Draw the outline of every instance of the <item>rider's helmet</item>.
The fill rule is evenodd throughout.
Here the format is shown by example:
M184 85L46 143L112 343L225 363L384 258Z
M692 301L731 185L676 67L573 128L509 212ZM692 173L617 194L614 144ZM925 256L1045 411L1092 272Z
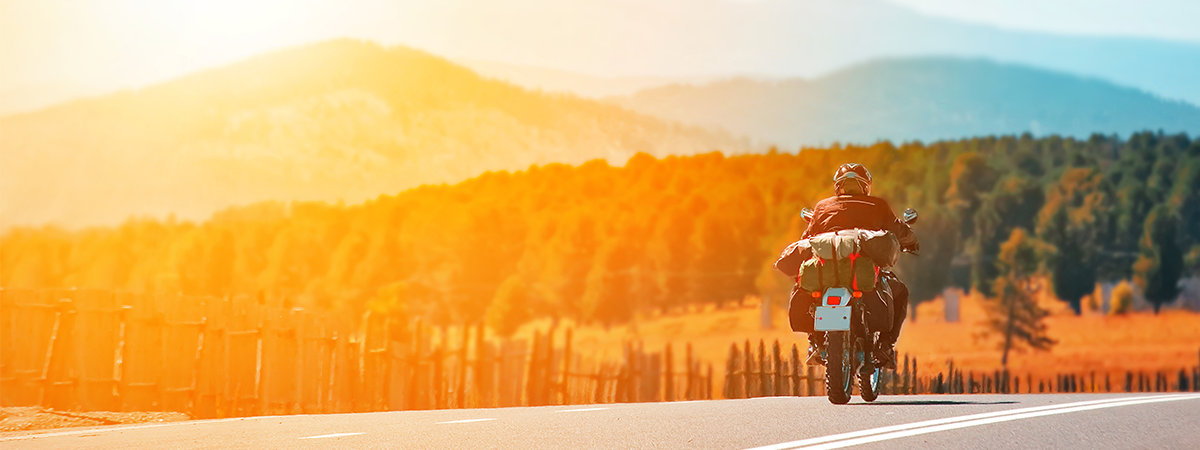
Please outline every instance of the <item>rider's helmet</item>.
M872 177L870 173L863 165L855 163L847 163L840 166L836 171L833 179L836 193L839 195L852 194L857 194L870 195L871 189Z

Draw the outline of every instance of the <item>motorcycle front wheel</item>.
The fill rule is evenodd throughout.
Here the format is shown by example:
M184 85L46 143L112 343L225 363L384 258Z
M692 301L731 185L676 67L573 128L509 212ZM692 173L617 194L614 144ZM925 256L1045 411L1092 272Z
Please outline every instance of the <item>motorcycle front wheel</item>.
M859 374L860 386L860 395L862 399L868 402L874 402L878 397L881 389L882 369L876 368L869 375Z
M830 402L834 404L846 404L850 400L855 374L851 355L852 350L848 332L828 332L826 340L827 350L827 367L825 379L827 396Z

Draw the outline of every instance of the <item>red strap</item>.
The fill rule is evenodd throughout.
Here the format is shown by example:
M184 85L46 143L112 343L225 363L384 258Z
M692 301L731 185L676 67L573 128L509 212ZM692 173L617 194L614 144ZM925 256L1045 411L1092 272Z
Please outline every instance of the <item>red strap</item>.
M851 267L852 285L854 292L859 290L857 283L857 273L855 269L855 262L859 255L858 253L852 253L848 256L851 261Z

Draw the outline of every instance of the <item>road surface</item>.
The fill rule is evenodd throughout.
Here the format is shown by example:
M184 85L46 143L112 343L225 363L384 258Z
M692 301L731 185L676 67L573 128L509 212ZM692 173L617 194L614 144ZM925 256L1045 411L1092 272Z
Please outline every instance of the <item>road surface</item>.
M259 417L0 434L0 449L141 449L243 448L247 449L366 448L473 448L534 449L640 448L757 449L761 450L853 448L878 449L990 449L994 448L1061 449L1200 448L1200 394L1041 394L1033 395L974 395L884 396L869 405L856 398L850 405L833 406L823 398L776 397L742 400L564 406Z

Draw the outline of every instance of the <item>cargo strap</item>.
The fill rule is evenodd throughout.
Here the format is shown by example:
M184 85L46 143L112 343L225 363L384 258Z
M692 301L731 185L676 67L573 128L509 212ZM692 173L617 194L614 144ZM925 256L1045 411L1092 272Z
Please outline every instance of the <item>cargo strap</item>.
M834 283L836 285L840 284L840 274L838 270L838 253L837 244L838 240L836 234L831 243L832 245L832 257L834 273L835 278Z

